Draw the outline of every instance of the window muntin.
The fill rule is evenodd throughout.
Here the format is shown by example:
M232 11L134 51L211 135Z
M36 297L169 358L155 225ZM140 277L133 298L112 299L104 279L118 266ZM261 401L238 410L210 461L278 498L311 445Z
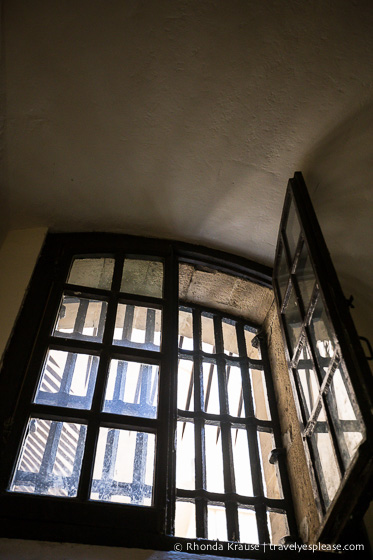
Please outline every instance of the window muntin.
M181 537L186 537L192 533L200 538L237 540L243 542L268 542L270 531L271 518L264 515L264 511L281 510L286 518L287 505L282 492L273 436L274 425L271 421L271 414L264 373L264 363L258 347L259 341L254 329L241 320L227 317L216 311L207 311L194 306L182 307L179 311L179 361L178 376L179 386L178 409L176 500L176 516L175 535ZM279 537L275 524L271 530L274 539L285 537L288 532ZM194 340L185 347L184 339Z

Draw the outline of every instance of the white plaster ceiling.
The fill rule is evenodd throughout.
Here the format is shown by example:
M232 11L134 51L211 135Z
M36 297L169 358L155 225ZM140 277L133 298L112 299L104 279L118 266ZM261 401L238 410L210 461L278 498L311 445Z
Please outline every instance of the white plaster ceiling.
M272 265L283 199L288 178L297 170L303 171L342 275L363 278L364 286L373 286L371 249L373 173L372 134L373 3L369 0L268 0L264 1L234 0L4 0L2 13L3 99L5 122L3 137L3 228L51 227L55 231L106 230L179 239L227 250Z

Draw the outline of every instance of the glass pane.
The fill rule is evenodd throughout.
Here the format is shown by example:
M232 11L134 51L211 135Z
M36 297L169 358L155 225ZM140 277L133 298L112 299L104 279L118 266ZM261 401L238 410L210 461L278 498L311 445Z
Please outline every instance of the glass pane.
M115 260L111 258L75 258L67 282L70 284L74 284L89 287L110 290L111 286L114 268Z
M106 389L103 411L113 413L146 418L157 418L159 366L113 359L110 363L109 374Z
M230 356L238 356L238 350L236 330L235 324L232 324L222 320L223 341L224 345L224 353Z
M155 351L159 351L161 343L161 333L162 311L158 309L119 303L118 305L114 335L114 344L127 347L138 348Z
M209 540L213 540L228 541L227 533L226 514L225 507L220 505L208 504L207 507L207 511L208 533L207 537Z
M220 427L209 425L205 425L205 438L206 460L206 471L207 491L224 493L223 462Z
M293 200L290 206L286 227L286 235L288 242L290 253L292 260L294 259L295 253L299 239L300 233L300 227L296 212Z
M302 323L302 319L300 313L298 303L296 299L294 289L292 289L291 293L284 315L289 341L289 350L292 357L301 332Z
M194 423L189 422L177 421L177 452L176 475L176 487L181 489L194 490L195 488L195 453L194 430Z
M256 516L255 512L249 509L243 508L238 508L238 517L240 538L240 542L255 544L259 544L258 532L257 527Z
M286 257L283 245L282 244L280 251L278 270L277 275L277 279L280 291L281 297L281 303L285 300L286 289L288 285L289 277L290 276L289 271L286 260Z
M353 392L348 383L343 368L339 368L334 372L331 385L326 395L326 400L329 408L345 467L348 467L365 435L365 428L356 405Z
M195 504L190 502L185 502L177 500L176 502L175 521L175 536L185 538L196 538L196 525L195 508Z
M315 405L319 392L320 387L318 382L316 373L314 369L309 350L306 344L304 344L300 354L300 356L297 367L297 372L300 383L303 407L305 412L306 418L308 419Z
M98 357L86 354L81 354L50 349L47 355L39 384L34 401L35 403L49 405L81 409L89 409L91 406L99 359Z
M47 495L73 497L77 495L82 459L86 435L86 425L34 418L29 420L25 437L16 466L15 471L10 487L10 491L29 492L40 495Z
M106 428L100 428L95 460L93 478L90 497L94 500L116 502L148 506L152 505L153 481L155 450L155 435L150 433L135 431Z
M316 358L323 378L328 369L335 350L335 346L333 340L333 330L325 311L325 308L320 295L319 295L316 306L313 313L310 325L311 344L316 355Z
M254 405L255 415L257 419L264 420L271 420L270 414L267 393L266 388L266 384L264 376L264 371L250 368L250 375L253 394Z
M333 443L329 431L325 415L324 408L322 407L313 432L310 438L312 448L315 459L314 461L320 484L321 490L325 505L327 508L333 499L340 485L341 478L333 450Z
M259 348L256 348L252 343L253 339L256 337L256 333L250 331L249 328L245 327L244 332L246 347L247 356L252 359L259 360L261 357Z
M89 340L95 342L102 342L104 328L107 308L107 302L85 298L64 295L60 307L55 327L52 334L59 337L83 340Z
M269 458L274 445L273 437L271 433L263 432L258 432L258 438L262 469L263 484L265 496L269 498L278 499L282 499L282 493L279 486L279 478L277 475L277 468L276 463L272 465L269 461Z
M242 388L242 384L241 371L239 367L235 366L226 366L227 390L228 395L229 415L237 417L244 417L244 409Z
M179 348L190 350L193 350L193 319L191 311L179 310Z
M202 314L201 318L202 332L202 350L207 353L215 353L215 344L214 325L213 318L209 317Z
M310 260L309 255L306 244L304 242L303 245L298 262L296 270L296 276L300 290L305 310L308 308L311 298L315 284L315 277L312 265Z
M178 367L178 396L177 407L182 410L194 411L194 392L193 369L193 360L184 360L180 359Z
M267 511L267 518L271 544L280 544L280 540L284 537L289 535L289 531L286 514Z
M211 363L203 362L202 366L203 370L203 380L204 402L204 411L213 414L220 414L219 392L218 389L217 366Z
M162 297L163 285L163 263L158 261L134 259L125 259L121 285L121 291L128 293L153 297L160 298Z
M247 433L245 429L237 428L231 428L231 433L233 453L233 458L235 478L236 490L237 493L243 496L253 496L253 492L249 451Z

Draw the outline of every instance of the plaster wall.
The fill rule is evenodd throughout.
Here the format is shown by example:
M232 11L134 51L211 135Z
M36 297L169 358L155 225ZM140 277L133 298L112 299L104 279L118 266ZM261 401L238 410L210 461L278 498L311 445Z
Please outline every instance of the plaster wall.
M26 293L28 285L45 237L47 230L46 228L38 228L34 229L18 230L9 231L0 249L0 305L1 309L0 320L0 356L2 356L5 350Z

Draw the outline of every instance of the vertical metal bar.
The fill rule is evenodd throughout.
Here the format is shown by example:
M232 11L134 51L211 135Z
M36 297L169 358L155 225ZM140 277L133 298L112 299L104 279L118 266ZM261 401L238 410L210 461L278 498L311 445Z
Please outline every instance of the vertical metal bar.
M52 483L48 482L49 476L52 473L56 457L63 424L62 422L55 421L51 421L43 456L38 475L39 480L35 485L35 494L47 493Z
M79 428L79 433L75 455L71 476L68 489L68 497L75 496L77 492L80 474L81 464L82 459L84 451L84 447L86 435L86 426L80 423Z
M141 505L143 504L144 497L144 489L146 470L146 463L148 447L148 434L144 432L136 432L136 442L134 458L132 491L131 496L131 503L135 503Z
M119 430L113 429L109 429L107 434L101 480L99 483L99 500L106 501L110 501L112 493L114 478L114 472L118 448L119 436Z

